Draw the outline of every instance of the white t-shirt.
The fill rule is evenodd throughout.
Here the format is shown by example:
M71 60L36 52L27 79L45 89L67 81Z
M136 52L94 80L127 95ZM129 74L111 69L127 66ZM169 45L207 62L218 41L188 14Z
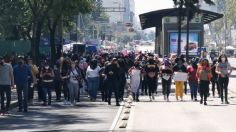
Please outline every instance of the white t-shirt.
M78 79L77 81L76 76L78 76L79 75L76 69L74 69L74 70L70 72L70 82L73 83L78 83Z
M98 68L92 69L91 70L90 65L87 69L86 74L87 78L90 78L99 77L99 72L101 68L98 66L96 67Z

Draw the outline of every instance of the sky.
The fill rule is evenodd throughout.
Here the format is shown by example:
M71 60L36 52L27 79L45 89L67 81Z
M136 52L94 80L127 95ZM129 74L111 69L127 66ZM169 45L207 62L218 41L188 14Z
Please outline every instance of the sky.
M161 9L169 8L173 8L173 0L134 0L135 4L135 13L137 17L140 14L156 10Z
M158 10L160 9L173 8L173 0L134 0L135 4L135 15L137 20L139 21L139 14L141 14L152 11ZM153 31L156 29L154 28L150 28L148 29L144 30L146 31Z

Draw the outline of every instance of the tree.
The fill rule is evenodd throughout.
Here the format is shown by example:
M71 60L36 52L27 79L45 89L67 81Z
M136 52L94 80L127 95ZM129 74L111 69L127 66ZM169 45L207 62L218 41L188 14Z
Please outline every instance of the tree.
M47 23L50 34L51 55L51 60L54 64L56 55L55 36L55 33L58 26L61 22L66 23L62 25L67 25L64 27L70 27L72 21L73 23L74 21L75 16L78 16L79 13L88 13L93 10L92 9L93 5L91 0L66 0L68 1L62 0L52 0L54 1L52 7L47 16ZM77 28L76 31L77 33ZM60 52L59 50L58 52Z
M188 40L189 33L188 34L189 30L189 21L193 18L196 13L199 13L199 2L201 1L197 0L173 0L175 6L179 9L178 20L178 47L177 54L180 55L181 53L181 26L182 18L185 16L187 16L187 37ZM210 5L214 5L214 2L211 0L205 0L203 1ZM187 12L184 13L183 10L184 6L186 8ZM186 52L187 60L188 58L188 47ZM189 44L189 39L188 41L187 39L187 45L186 44L187 48Z

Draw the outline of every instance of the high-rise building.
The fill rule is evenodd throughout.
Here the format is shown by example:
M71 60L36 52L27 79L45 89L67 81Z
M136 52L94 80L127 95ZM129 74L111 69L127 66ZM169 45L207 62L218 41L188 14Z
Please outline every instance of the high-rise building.
M110 23L115 23L119 22L126 23L132 23L134 22L135 10L135 4L134 0L103 0L103 7L106 8L120 8L121 10L120 12L117 10L113 12L112 9L108 12L105 12L108 14ZM122 10L123 9L125 10Z
M111 10L111 11L105 13L107 13L109 17L109 22L112 23L123 22L123 20L124 12L112 11L112 9L113 8L117 8L115 9L119 8L123 8L124 6L124 0L103 0L103 4L102 4L104 8L110 8Z

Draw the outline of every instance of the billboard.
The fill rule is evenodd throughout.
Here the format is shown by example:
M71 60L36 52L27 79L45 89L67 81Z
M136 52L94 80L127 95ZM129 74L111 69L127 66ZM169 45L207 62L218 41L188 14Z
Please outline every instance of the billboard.
M186 46L187 42L187 33L183 33L182 31L181 36L181 52L182 54L186 54L186 50L188 47L189 51L189 55L197 55L197 50L199 46L199 33L195 32L190 32L189 35L189 47ZM169 39L170 53L177 53L178 41L178 32L170 32L169 35Z

